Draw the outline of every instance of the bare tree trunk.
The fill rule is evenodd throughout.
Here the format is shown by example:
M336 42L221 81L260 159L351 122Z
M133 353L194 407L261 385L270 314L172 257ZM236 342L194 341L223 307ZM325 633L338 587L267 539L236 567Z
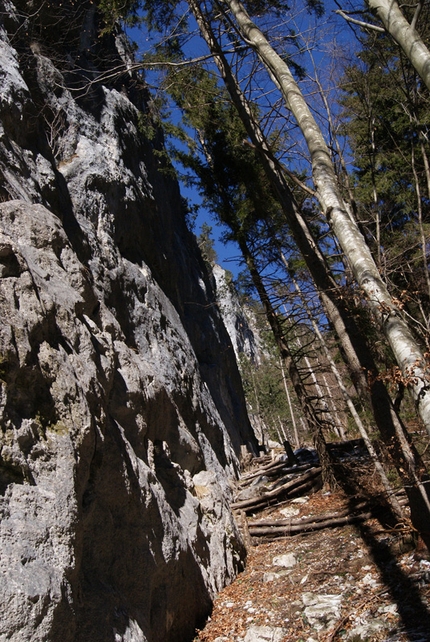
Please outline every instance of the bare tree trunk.
M430 277L426 252L426 245L427 243L423 225L423 221L422 200L420 186L418 176L416 169L415 158L414 145L412 145L411 152L411 163L415 184L415 188L417 199L417 203L418 223L420 234L422 256L424 272L427 288L427 293L430 298ZM429 321L424 317L424 324Z
M318 411L326 416L330 427L336 430L336 423L329 409L325 396L322 391L321 387L316 376L314 367L311 364L309 359L306 353L303 357L310 376L312 382L316 392L317 406ZM302 344L299 337L296 337L296 341L299 347L302 348ZM339 432L336 436L340 437Z
M300 287L296 280L292 277L294 285L301 298L316 335L318 338L322 347L333 374L342 393L348 408L354 421L365 444L387 494L387 499L390 504L394 514L399 519L403 518L403 512L386 475L383 467L379 459L376 451L373 445L349 394L337 367L330 353L329 349L317 324L313 319L309 309L301 291Z
M289 437L287 435L282 422L279 415L277 416L280 428L278 431L278 435L279 433L280 437L282 432L282 438L280 442L282 444L285 442L283 441L288 441Z
M394 0L365 0L371 10L375 11L385 28L400 46L430 92L430 53L419 34L413 26L409 24L399 7L398 3Z
M333 394L326 377L325 374L322 374L322 378L324 383L324 386L327 392L327 396L330 401L331 406L333 415L336 417L336 422L335 429L340 438L344 441L346 441L346 437L345 428L341 419L339 415L339 412L334 399Z
M280 359L280 365L282 376L284 387L286 393L287 401L289 407L291 419L292 420L295 442L296 448L300 448L300 442L294 410L293 408L289 391L285 374L285 371L283 366L282 359Z

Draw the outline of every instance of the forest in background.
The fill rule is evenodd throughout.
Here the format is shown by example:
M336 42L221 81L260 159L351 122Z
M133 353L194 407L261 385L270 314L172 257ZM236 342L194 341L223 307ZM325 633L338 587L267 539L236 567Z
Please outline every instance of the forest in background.
M150 2L99 0L109 32L119 20L129 27L144 24L146 51L135 51L136 63L117 73L137 71L149 85L152 96L149 110L141 115L141 129L150 138L156 134L154 124L162 123L166 138L166 151L159 152L160 165L197 191L227 240L235 242L244 269L236 285L241 296L254 307L264 330L270 329L267 365L240 364L250 406L281 438L283 425L294 443L291 408L297 408L296 420L315 441L327 485L337 483L325 442L360 435L366 443L395 514L403 516L392 490L403 484L410 502L412 523L429 546L430 501L427 464L430 415L429 341L430 315L429 239L430 235L430 104L429 1L400 7L392 0L326 3L316 0L301 3L277 1ZM186 215L192 227L194 210L191 204ZM285 384L292 398L291 406L284 400Z

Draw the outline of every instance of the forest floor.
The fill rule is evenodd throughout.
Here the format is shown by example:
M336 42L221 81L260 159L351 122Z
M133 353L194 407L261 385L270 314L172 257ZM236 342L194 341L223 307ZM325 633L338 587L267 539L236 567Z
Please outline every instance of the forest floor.
M306 534L273 538L253 538L249 548L246 568L231 585L224 589L216 598L212 615L203 630L198 632L195 642L337 642L341 641L430 642L430 561L413 543L412 531L406 525L391 529L385 514L379 514L358 524L320 530ZM285 519L285 515L294 515L294 520L344 511L350 504L352 496L340 489L330 493L322 489L311 495L293 499L250 516L253 522L264 519ZM366 487L375 493L374 476L370 467L360 465L361 500Z

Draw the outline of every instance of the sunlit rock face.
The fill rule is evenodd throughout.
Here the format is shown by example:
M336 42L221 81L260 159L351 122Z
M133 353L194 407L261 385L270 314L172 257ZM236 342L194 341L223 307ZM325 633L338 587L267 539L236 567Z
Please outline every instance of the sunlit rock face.
M101 38L93 3L3 2L0 53L0 439L0 640L74 642L186 642L208 614L214 593L233 578L243 564L244 550L228 506L231 478L236 477L241 444L255 449L255 440L247 418L238 371L205 269L185 222L179 192L162 152L161 133L149 126L146 90L131 73L111 78L108 71L130 60L120 35Z
M264 352L258 330L256 326L256 320L251 310L241 306L238 295L230 281L228 272L219 265L215 263L212 267L212 272L216 285L216 295L220 311L226 328L230 337L233 349L238 361L243 354L249 361L255 364L259 363Z

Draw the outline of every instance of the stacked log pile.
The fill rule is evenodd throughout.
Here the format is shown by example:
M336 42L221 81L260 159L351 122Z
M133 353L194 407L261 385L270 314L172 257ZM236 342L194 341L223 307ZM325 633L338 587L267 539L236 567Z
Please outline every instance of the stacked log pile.
M252 469L242 476L238 486L235 501L231 507L237 513L238 519L245 541L248 545L258 543L261 537L265 541L281 537L308 533L326 528L331 528L359 523L372 518L382 507L363 498L349 502L344 509L317 515L298 518L272 519L269 515L299 497L316 492L322 488L321 467L315 452L304 450L295 459L296 463L292 465L291 458L282 453L275 458L267 456L253 459ZM367 455L355 441L333 447L336 459L343 460L345 456L356 463L366 461ZM256 519L256 514L264 511L265 515L263 519Z
M237 501L232 505L232 510L244 510L247 514L266 507L283 502L306 493L314 492L321 487L321 467L309 464L305 464L300 466L290 467L284 462L276 462L264 465L255 472L243 478L239 484L242 491L247 488L251 488L251 483L254 482L255 494L248 498ZM239 497L246 494L240 492Z

